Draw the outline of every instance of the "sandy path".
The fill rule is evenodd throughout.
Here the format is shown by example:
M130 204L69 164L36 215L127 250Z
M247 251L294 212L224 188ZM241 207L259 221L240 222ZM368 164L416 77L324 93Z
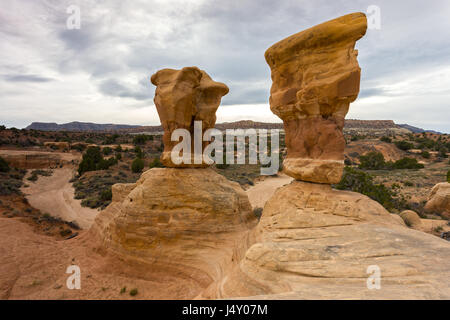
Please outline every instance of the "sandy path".
M39 176L39 178L35 183L25 180L30 187L22 188L22 192L26 195L30 205L38 209L43 213L47 213L53 216L69 222L74 221L83 229L88 229L92 224L99 211L81 206L81 200L74 200L74 189L72 185L69 181L73 175L73 169L69 167L58 169L53 169L53 175L49 177Z
M276 189L291 182L294 179L284 174L280 174L275 177L269 177L259 182L255 183L255 185L247 190L246 192L249 198L251 204L254 209L258 207L263 208L266 202L274 193Z

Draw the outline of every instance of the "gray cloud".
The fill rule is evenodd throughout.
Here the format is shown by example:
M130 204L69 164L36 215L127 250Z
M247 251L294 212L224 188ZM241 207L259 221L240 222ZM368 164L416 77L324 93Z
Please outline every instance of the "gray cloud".
M357 43L362 74L360 98L379 97L394 97L399 105L410 104L410 97L428 92L436 98L435 105L443 113L434 125L450 129L446 82L425 81L420 91L398 84L410 80L417 84L421 77L434 70L450 68L450 45L447 40L450 36L450 3L445 0L429 2L414 0L406 2L384 0L326 1L287 0L277 1L268 0L190 1L155 1L149 0L96 2L84 0L74 0L15 2L15 8L6 8L0 20L0 57L2 61L15 61L15 65L27 65L26 74L35 75L34 79L0 65L0 74L20 76L16 78L1 78L7 82L29 81L37 84L48 82L58 73L58 82L87 93L96 101L96 108L109 109L111 96L124 99L116 104L124 109L129 105L151 105L154 89L147 79L156 71L163 68L179 68L196 65L210 74L213 79L228 84L231 92L223 98L224 108L237 104L267 104L270 90L270 71L264 59L265 50L279 40L317 24L350 12L365 11L369 5L376 4L381 8L381 30L369 30L366 36ZM395 105L376 104L358 114L362 117L375 119L387 117L386 111L397 117L403 113L402 122L416 121L427 107L414 104L409 113L394 111ZM81 7L81 30L69 30L65 29L66 9L71 3ZM83 96L65 95L64 103L71 102L85 109L78 101L86 101ZM39 100L44 109L48 96L29 98ZM20 99L21 107L26 109L26 103ZM67 121L74 120L67 114ZM34 56L31 60L26 52Z
M54 79L36 75L15 74L10 74L8 75L3 75L2 77L5 81L12 82L34 82L38 83L54 81Z
M125 85L114 79L109 79L101 82L99 88L102 93L106 95L125 98L133 98L140 101L144 100L148 100L153 98L153 93L152 95L148 84L151 82L149 80L145 81L146 79L139 81L139 83L131 88Z

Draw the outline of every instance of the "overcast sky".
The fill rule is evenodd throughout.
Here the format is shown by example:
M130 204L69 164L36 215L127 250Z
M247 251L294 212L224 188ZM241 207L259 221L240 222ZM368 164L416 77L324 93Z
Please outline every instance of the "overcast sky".
M151 75L161 68L180 68L194 65L206 71L214 80L226 83L230 88L230 93L224 97L218 112L218 122L248 119L259 121L280 121L269 109L268 100L271 83L270 70L264 59L265 50L279 40L312 26L351 12L366 12L369 5L377 5L381 10L381 30L370 30L357 44L362 75L360 97L351 106L347 118L376 120L386 119L450 133L450 1L336 0L281 1L253 0L189 0L78 1L50 0L0 0L0 124L22 128L34 121L63 123L73 121L150 125L160 124L153 102L154 86L148 81ZM77 5L81 11L81 29L67 29L67 7Z

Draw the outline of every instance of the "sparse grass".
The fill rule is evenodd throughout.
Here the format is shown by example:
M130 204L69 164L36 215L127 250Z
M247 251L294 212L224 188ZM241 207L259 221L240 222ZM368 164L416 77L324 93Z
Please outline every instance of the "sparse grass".
M73 184L75 191L75 199L82 200L81 205L87 207L104 209L111 203L112 197L111 185L118 183L133 183L137 181L139 177L139 174L134 174L130 172L119 171L119 172L110 169L105 172L97 172L84 175L75 180Z
M124 288L121 288L120 293L121 294L125 293L126 291L126 287L122 287Z
M20 189L23 183L22 180L26 172L26 170L16 169L12 169L7 172L0 172L0 195L2 195L21 194Z

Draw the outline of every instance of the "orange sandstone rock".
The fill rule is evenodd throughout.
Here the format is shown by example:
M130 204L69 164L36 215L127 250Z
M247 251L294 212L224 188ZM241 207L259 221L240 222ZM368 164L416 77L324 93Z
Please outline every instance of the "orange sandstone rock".
M214 128L216 118L215 114L223 96L227 94L229 90L225 84L213 81L206 72L195 67L186 67L180 70L168 69L163 69L154 74L151 78L151 82L156 86L155 96L154 100L164 131L163 141L164 143L164 151L161 157L163 164L168 167L203 167L207 164L194 164L193 159L191 164L182 164L178 165L173 163L170 156L173 148L178 142L171 141L172 132L176 129L187 129L193 138L194 128L194 121L202 121L202 135L207 129ZM207 145L203 141L202 150ZM194 150L192 137L192 154Z
M357 61L357 52L354 48L357 40L364 36L367 26L367 21L364 13L354 13L321 24L291 36L275 44L266 51L265 58L271 69L273 83L271 88L270 105L272 111L283 120L286 134L287 157L283 164L286 173L298 180L330 184L339 182L342 175L345 141L342 133L345 116L349 109L349 104L357 98L359 92L360 76L360 68Z

